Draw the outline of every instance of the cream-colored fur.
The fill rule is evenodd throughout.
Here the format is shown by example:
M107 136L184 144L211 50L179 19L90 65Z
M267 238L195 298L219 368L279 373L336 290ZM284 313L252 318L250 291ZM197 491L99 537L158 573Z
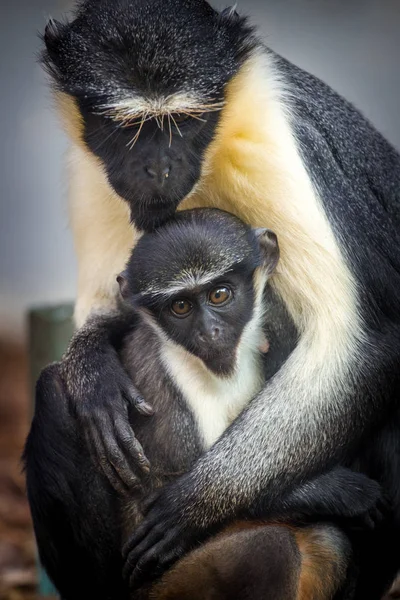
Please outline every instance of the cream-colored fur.
M181 390L194 415L204 442L204 448L208 449L220 436L228 426L261 388L263 382L258 347L261 340L261 334L255 333L253 347L240 345L238 349L237 365L234 374L228 378L220 378L207 369L203 362L180 346L171 341L165 342L161 354L162 360L176 386Z
M55 101L65 130L72 142L68 157L69 207L70 225L72 229L76 254L78 259L78 295L74 315L75 322L78 328L82 326L90 314L103 313L115 309L119 288L116 282L117 275L123 270L132 249L139 235L130 221L128 205L114 191L108 182L101 161L89 152L82 136L82 119L75 100L64 93L56 92Z
M127 204L114 193L108 182L99 162L79 145L74 145L70 153L69 161L70 173L69 179L70 193L70 221L73 232L75 247L78 258L78 296L75 308L75 320L78 328L84 323L88 315L97 312L103 312L114 308L119 289L116 278L125 266L138 234L129 222L129 212Z

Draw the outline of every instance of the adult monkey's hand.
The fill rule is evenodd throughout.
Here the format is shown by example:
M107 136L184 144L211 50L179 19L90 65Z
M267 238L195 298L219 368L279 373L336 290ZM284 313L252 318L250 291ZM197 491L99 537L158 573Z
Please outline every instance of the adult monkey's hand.
M112 486L120 493L124 493L137 485L141 475L149 471L150 465L139 442L135 437L128 418L129 408L134 407L141 415L152 415L153 409L142 397L123 368L118 355L118 346L127 332L134 326L135 316L129 311L109 315L93 317L75 334L65 355L59 365L59 373L68 405L76 418L77 427L82 429L82 436L85 440L94 462L104 473Z
M225 524L207 510L207 504L202 502L196 495L191 473L187 473L165 487L148 501L145 507L145 516L143 521L135 530L123 549L123 557L125 561L123 575L132 590L138 589L145 583L158 577L180 558L216 532Z

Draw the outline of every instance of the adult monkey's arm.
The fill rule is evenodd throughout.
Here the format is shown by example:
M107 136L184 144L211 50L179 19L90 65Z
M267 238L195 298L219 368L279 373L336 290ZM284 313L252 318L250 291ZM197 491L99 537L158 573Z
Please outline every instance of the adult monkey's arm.
M153 412L151 406L144 400L121 365L118 350L124 337L135 325L136 317L130 311L119 310L119 312L91 317L73 337L65 355L56 368L60 382L60 392L64 397L64 401L84 433L91 454L112 485L123 495L138 483L138 476L149 471L150 465L139 442L135 437L128 420L129 407L133 405L140 414L150 416ZM41 385L37 390L39 403L46 389ZM55 365L49 365L49 373L54 372ZM43 373L42 381L46 381L46 374Z

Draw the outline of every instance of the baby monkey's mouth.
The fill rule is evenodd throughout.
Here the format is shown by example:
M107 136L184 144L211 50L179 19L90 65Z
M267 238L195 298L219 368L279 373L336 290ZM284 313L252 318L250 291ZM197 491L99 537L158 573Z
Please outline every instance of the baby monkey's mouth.
M225 348L223 351L219 352L213 351L208 348L204 350L200 350L193 352L195 354L202 360L208 369L221 378L227 378L232 376L238 367L238 361L240 360L238 356L239 347L237 346L229 350ZM262 354L266 354L269 350L269 342L264 333L260 338L257 348L252 349L256 352L257 351Z
M207 368L213 373L219 377L223 378L227 378L233 375L237 366L236 351L229 351L225 350L224 352L196 352L197 356L201 359Z

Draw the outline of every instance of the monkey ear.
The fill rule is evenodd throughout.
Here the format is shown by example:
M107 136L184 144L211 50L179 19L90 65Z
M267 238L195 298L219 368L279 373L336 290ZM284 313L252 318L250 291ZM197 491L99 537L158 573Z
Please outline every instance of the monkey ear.
M236 10L236 3L234 6L228 7L222 10L219 15L219 22L222 23L227 23L231 24L236 22L240 20L240 16Z
M258 241L261 252L268 274L272 273L278 264L280 252L277 237L275 233L269 229L265 228L258 228L253 230Z
M52 18L50 18L47 23L45 29L43 38L47 49L49 53L53 53L57 51L60 42L66 33L68 29L68 25L60 22Z
M119 285L120 291L122 298L126 299L129 297L130 293L129 285L127 277L127 272L125 271L118 275L116 279Z

